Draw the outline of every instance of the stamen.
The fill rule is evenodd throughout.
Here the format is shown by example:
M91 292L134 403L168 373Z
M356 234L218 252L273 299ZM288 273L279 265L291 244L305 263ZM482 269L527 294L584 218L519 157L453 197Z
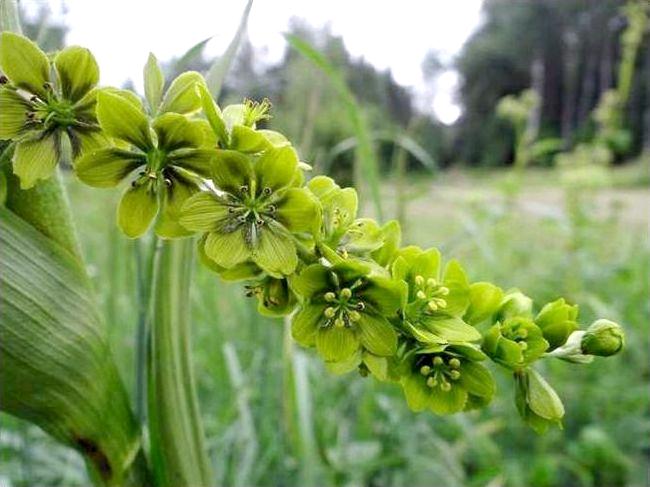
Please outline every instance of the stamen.
M247 193L249 191L249 187L248 185L244 185L239 188L241 193Z
M362 302L358 302L356 305L356 309L360 311L363 311L365 308L365 304Z
M165 177L164 182L167 187L171 187L172 185L172 181L170 179L166 178Z
M335 300L336 298L335 294L332 292L326 292L324 296L324 297L327 302L331 302Z
M0 84L2 84L3 85L8 83L9 79L4 75L0 75Z
M437 357L434 357L433 362L434 365L439 366L443 364L444 363L443 359L439 356L435 356Z
M450 373L450 376L452 380L457 380L459 379L461 375L460 371L456 370L452 370Z
M451 385L449 382L444 381L440 384L440 388L444 391L446 392L450 391L452 386Z
M434 278L430 278L427 280L427 284L429 287L433 287L437 286L437 282Z
M432 300L427 303L428 308L432 311L437 311L438 307L434 301Z
M416 293L416 297L421 300L422 300L426 299L426 295L424 291L420 290Z
M438 381L433 377L428 377L426 381L426 385L430 388L433 388L437 386L438 385Z
M267 196L271 195L272 193L272 189L269 187L265 187L263 190L263 194Z
M361 318L361 316L359 312L353 310L348 313L349 320L353 322L358 322Z
M336 319L334 323L336 327L337 327L341 328L345 326L345 323L343 319L339 317L339 318Z
M352 295L352 293L350 289L348 288L343 288L340 294L343 299L349 299Z
M324 316L329 319L334 317L336 313L335 309L333 307L329 307L324 310Z
M425 376L429 375L431 371L432 370L430 366L426 365L423 365L420 369L420 373Z
M455 369L457 369L459 368L461 364L459 359L455 358L453 358L449 360L449 366Z
M421 286L424 284L424 280L423 276L419 275L416 275L415 280L415 282L417 286Z

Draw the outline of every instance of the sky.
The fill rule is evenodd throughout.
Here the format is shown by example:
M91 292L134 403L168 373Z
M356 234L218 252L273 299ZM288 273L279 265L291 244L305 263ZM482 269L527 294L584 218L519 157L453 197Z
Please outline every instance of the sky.
M255 0L249 20L248 36L253 45L263 51L263 62L273 63L280 60L286 44L282 34L287 31L290 19L297 16L315 27L329 25L333 33L342 36L349 52L355 57L361 57L380 69L390 68L398 83L414 89L420 109L433 112L443 123L453 123L461 113L455 99L459 76L452 70L444 71L434 84L425 82L420 66L428 51L435 51L445 60L451 60L480 22L481 0ZM90 48L98 59L104 84L119 85L130 78L138 90L142 87L142 68L151 50L161 60L181 55L199 41L212 37L206 49L206 54L215 55L222 53L236 30L246 0L22 0L21 4L32 14L45 5L52 11L52 20L65 23L69 29L65 44L78 44Z

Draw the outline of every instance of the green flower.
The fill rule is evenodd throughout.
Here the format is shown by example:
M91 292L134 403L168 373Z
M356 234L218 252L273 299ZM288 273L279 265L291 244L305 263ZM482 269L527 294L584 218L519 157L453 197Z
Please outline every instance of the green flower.
M259 103L246 99L243 104L228 105L222 112L213 99L205 85L199 85L198 90L202 103L203 110L210 125L217 139L217 143L220 148L251 154L256 154L274 147L281 147L290 145L289 141L281 134L272 130L258 129L256 123L271 118L269 113L271 106L270 102L266 99Z
M310 233L320 221L320 209L318 203L307 190L296 186L301 180L302 176L295 150L290 145L279 148L269 148L257 157L230 150L216 150L211 178L219 192L203 192L192 197L183 206L180 222L188 230L207 233L204 243L204 253L224 270L231 269L250 260L272 276L280 277L294 273L298 262L295 234Z
M0 80L0 139L15 139L16 145L13 160L13 171L20 179L21 188L26 189L33 187L39 179L47 179L52 175L58 163L68 157L66 150L70 146L73 159L88 151L105 143L95 116L96 92L95 87L99 79L99 70L93 55L86 49L76 46L69 47L59 52L51 63L47 56L31 40L13 33L5 32L0 35L0 67L5 74Z
M507 318L517 316L529 318L533 318L533 302L531 298L525 295L516 289L511 289L504 295L496 315L496 321L503 321Z
M546 432L549 427L554 425L561 426L561 421L565 412L564 407L561 400L555 391L545 380L540 374L533 369L529 368L515 372L515 402L519 413L523 420L533 429L540 434Z
M461 319L469 305L469 284L465 273L459 263L453 260L448 263L442 272L440 252L434 248L424 251L412 245L399 251L392 265L392 275L396 279L405 281L408 285L408 303L404 309L403 325L408 333L421 342L442 344L450 342L463 342L479 340L482 335L473 327Z
M581 339L580 345L583 354L607 357L618 353L624 346L624 333L621 327L617 323L604 319L600 319L591 324L585 332Z
M262 315L275 317L288 315L295 307L296 303L296 296L290 288L286 279L278 279L268 276L245 286L247 297L255 297L258 301L258 310Z
M400 380L409 408L415 411L430 410L436 414L451 414L465 410L484 406L489 403L496 391L496 384L489 370L478 362L483 360L487 357L476 347L469 344L456 344L454 345L441 345L414 350L406 354L402 366L402 375Z
M542 331L544 337L549 343L549 351L561 346L566 342L570 334L578 328L576 320L578 315L578 305L568 305L563 298L561 298L545 305L535 318L535 322Z
M211 162L215 155L215 150L205 148L205 144L211 144L201 121L192 121L177 113L164 113L151 121L147 116L140 102L116 91L102 91L97 96L97 115L103 132L130 148L126 149L116 146L99 149L84 155L75 166L76 175L84 182L94 187L113 187L131 174L135 173L130 185L123 194L118 209L118 224L127 237L136 238L145 233L161 209L155 230L158 235L164 238L173 238L191 234L178 223L182 204L193 194L199 191L200 178L210 176Z
M506 319L503 323L498 322L489 329L484 338L482 349L490 358L504 366L513 369L520 369L541 357L550 345L544 338L542 331L531 319L521 316L514 316Z
M396 318L403 307L406 294L406 284L383 276L371 276L369 267L353 261L347 261L330 267L320 264L314 264L307 267L291 281L292 288L302 299L302 304L293 319L292 328L292 335L297 342L306 347L316 346L319 353L326 362L343 362L349 359L360 350L381 357L387 357L395 354L397 346L397 333L388 318Z

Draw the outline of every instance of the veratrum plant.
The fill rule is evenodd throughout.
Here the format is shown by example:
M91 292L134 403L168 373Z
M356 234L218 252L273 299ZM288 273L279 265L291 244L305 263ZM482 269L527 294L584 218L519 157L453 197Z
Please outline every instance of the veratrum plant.
M556 358L573 364L620 352L624 339L619 325L602 319L580 332L577 307L559 299L537 309L532 299L516 289L505 291L490 282L472 282L459 261L443 259L438 249L402 245L398 222L380 223L358 215L357 193L324 176L306 177L309 170L285 136L258 126L269 117L270 103L247 101L220 109L201 74L182 73L164 93L162 75L153 56L145 66L146 107L135 93L108 88L94 88L98 77L91 53L76 47L54 55L55 71L35 44L13 33L0 36L0 67L7 76L0 91L0 133L5 139L10 192L7 208L2 210L2 355L2 409L33 421L63 441L83 451L107 483L119 483L134 462L140 441L124 394L92 309L88 286L74 253L47 233L54 223L28 220L31 214L57 210L53 202L35 197L57 182L49 178L55 160L48 151L64 133L70 141L92 134L98 145L82 148L72 167L80 180L96 187L110 187L129 180L118 209L117 225L128 237L139 238L153 225L160 241L152 287L151 352L149 363L149 436L153 477L135 483L177 486L211 483L191 373L187 304L194 236L201 261L225 280L244 280L246 294L257 299L260 312L274 316L291 316L293 338L303 346L314 347L333 373L353 372L400 386L410 409L443 415L486 407L497 392L490 361L513 376L516 407L524 421L539 433L561 422L565 412L560 398L538 371L540 361ZM29 192L16 188L16 175L24 189L45 178ZM77 106L91 92L92 103Z

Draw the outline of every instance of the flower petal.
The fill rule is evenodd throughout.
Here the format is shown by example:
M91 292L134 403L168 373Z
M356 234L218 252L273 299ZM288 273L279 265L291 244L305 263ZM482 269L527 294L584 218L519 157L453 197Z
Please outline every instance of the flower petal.
M229 269L242 262L246 261L251 255L251 253L243 237L243 229L240 227L234 231L227 233L223 233L214 231L209 233L206 239L205 248L206 255L213 260L219 265L227 269Z
M470 305L469 296L469 282L464 270L456 260L452 260L447 263L443 278L444 286L449 289L449 293L445 298L446 304L445 313L456 316L462 316Z
M319 354L325 361L332 362L339 362L347 359L359 349L359 340L352 329L348 327L329 326L328 328L320 328L316 334L316 347Z
M205 149L189 148L175 151L168 155L168 161L173 164L204 178L210 178L211 176L217 153L216 149Z
M292 278L291 284L295 292L305 299L311 299L315 294L326 291L330 285L328 276L330 271L326 267L321 264L313 264L306 267L297 275Z
M75 163L74 168L75 172L80 180L91 186L98 187L114 187L128 175L132 171L146 162L143 155L114 147L110 147L87 153L83 156Z
M60 139L58 134L52 134L47 136L23 141L18 144L14 153L13 160L13 171L20 179L20 185L21 189L28 189L34 186L39 179L47 179L53 174L60 157Z
M82 129L78 129L68 131L73 153L73 158L76 159L82 155L91 152L104 148L106 148L110 145L110 141L100 130Z
M77 46L71 46L64 49L58 53L54 60L54 64L59 75L63 96L68 100L75 102L79 100L99 83L99 68L93 55L88 49Z
M218 223L229 215L228 208L217 196L212 193L204 191L196 194L187 199L182 206L180 218L180 224L189 230L197 232L202 232L215 231Z
M395 354L397 349L397 334L395 330L383 316L366 313L361 313L361 318L358 323L361 333L360 335L361 341L365 348L374 354L380 356L390 356Z
M297 170L298 164L298 157L294 149L289 146L278 148L273 148L266 150L255 164L255 171L258 181L258 187L260 190L267 187L274 191L289 186L293 179Z
M213 131L222 147L228 146L229 142L229 137L221 111L218 106L214 101L206 86L202 83L197 85L198 91L201 98L203 110Z
M453 385L449 391L444 391L439 387L435 388L429 399L429 406L432 412L442 415L455 413L463 410L467 401L468 394L466 390L458 385Z
M402 386L407 403L410 409L415 412L420 412L426 409L428 405L430 393L430 389L426 385L425 380L421 375L411 374L406 374L401 377L400 382Z
M232 129L230 140L229 148L240 152L249 153L258 153L264 150L272 147L272 145L264 135L249 127L241 125L235 125Z
M155 114L160 104L164 85L164 77L157 59L153 53L150 53L143 70L145 96L151 113Z
M193 71L189 71L183 73L173 80L165 94L159 109L159 113L172 112L183 114L188 114L197 111L201 108L201 100L195 86L204 83L204 78L197 72Z
M0 140L6 140L16 138L26 127L27 117L27 113L30 109L29 103L14 90L6 88L0 88L0 112L2 115L0 118Z
M191 196L199 191L199 189L195 181L177 171L169 171L168 176L171 185L165 187L165 190L162 196L161 209L161 213L156 224L155 232L159 237L168 239L188 236L193 233L180 224L181 209L183 205Z
M406 300L408 290L408 286L404 281L392 279L380 276L370 278L367 287L359 291L359 295L361 299L370 303L378 311L382 314L389 317L395 317L398 311L404 307Z
M313 232L317 231L321 220L321 210L319 202L311 192L303 188L291 188L287 190L278 206L277 218L290 232L304 232L308 231Z
M490 398L496 393L496 383L490 371L484 366L478 363L464 361L460 371L461 375L459 379L458 384L472 394L478 396Z
M270 228L267 226L262 228L260 232L258 245L252 249L253 253L253 260L263 269L271 274L276 275L281 274L288 275L294 272L298 262L295 245L292 239L291 235L279 228Z
M253 173L252 166L249 157L236 151L223 150L219 150L215 153L211 178L217 187L227 192L238 194L242 186L249 184Z
M158 212L159 206L157 195L148 183L128 187L120 201L118 209L118 225L128 238L136 238L144 234L150 226L152 221Z
M154 119L152 126L158 137L158 147L168 152L187 147L199 147L203 140L203 135L202 130L191 122L184 116L177 113L165 113Z
M319 324L323 317L323 313L326 305L315 305L307 304L300 308L293 318L292 323L292 336L301 346L310 347L315 345L316 335L319 328Z
M145 114L140 107L119 94L107 91L102 91L97 94L97 108L96 110L97 118L102 128L107 135L131 143L145 152L149 151L153 147L148 120Z
M23 36L9 32L3 32L0 36L0 67L4 73L14 85L45 98L47 91L44 86L49 81L50 65L47 56L35 43Z
M435 315L430 317L423 317L422 321L426 328L436 335L447 341L456 342L463 342L476 341L481 339L481 334L476 328L464 322L461 318L441 315Z

